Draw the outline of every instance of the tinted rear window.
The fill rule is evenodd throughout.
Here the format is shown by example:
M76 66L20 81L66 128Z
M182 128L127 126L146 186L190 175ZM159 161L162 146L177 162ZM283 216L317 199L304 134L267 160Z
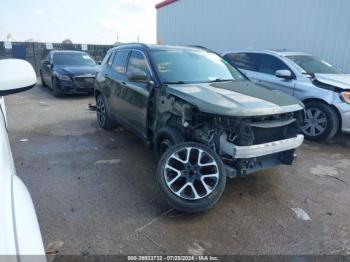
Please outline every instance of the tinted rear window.
M274 75L277 70L290 70L288 66L284 62L277 58L271 55L266 54L252 53L232 53L224 56L224 60L225 59L231 64L239 68L244 70L248 70L262 73Z
M231 53L224 56L224 59L230 63L232 65L237 67L241 69L253 71L258 71L259 66L260 62L258 54L248 53Z

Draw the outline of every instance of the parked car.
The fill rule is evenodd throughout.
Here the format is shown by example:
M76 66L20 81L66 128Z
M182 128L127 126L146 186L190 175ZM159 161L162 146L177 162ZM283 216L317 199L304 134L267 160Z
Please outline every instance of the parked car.
M339 131L350 133L350 75L342 72L327 62L305 53L282 50L278 51L268 50L264 50L244 49L227 52L221 55L231 64L237 67L243 71L249 79L271 90L278 90L294 96L301 100L305 104L306 110L306 118L304 123L301 128L306 138L317 141L327 140L331 138Z
M50 87L56 97L66 94L93 93L94 82L97 69L97 65L93 58L90 57L86 52L78 51L50 51L43 60L40 67L40 74L42 85Z
M27 62L23 60L11 59L0 60L0 156L0 236L0 256L7 255L17 255L22 261L21 255L41 255L35 259L45 261L43 244L36 215L32 200L27 189L21 180L17 177L13 161L9 143L7 126L5 105L3 96L27 90L33 87L36 83L36 75L31 65Z
M303 120L304 105L294 97L278 92L274 92L254 84L232 66L216 54L199 48L135 44L120 46L109 50L98 71L95 84L95 92L98 122L101 128L112 128L116 122L133 131L148 145L153 148L159 160L156 174L159 187L164 197L172 206L181 211L196 212L208 209L218 201L225 187L227 177L242 176L263 169L282 164L291 165L295 157L294 151L303 141L303 135L298 134L300 124Z

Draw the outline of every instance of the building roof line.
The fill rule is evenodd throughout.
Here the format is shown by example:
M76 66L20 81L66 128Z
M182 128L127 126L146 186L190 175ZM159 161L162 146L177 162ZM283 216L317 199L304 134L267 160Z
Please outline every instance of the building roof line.
M155 8L158 9L162 8L171 4L178 1L179 0L165 0L155 5Z

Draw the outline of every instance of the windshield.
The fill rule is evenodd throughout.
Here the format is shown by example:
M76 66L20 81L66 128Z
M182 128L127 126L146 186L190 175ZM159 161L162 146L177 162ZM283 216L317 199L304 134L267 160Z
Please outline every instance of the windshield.
M59 54L54 54L53 59L53 63L56 65L77 66L95 66L96 64L94 60L87 54L81 53L57 53Z
M160 77L162 82L166 84L187 83L230 81L237 80L245 80L244 76L237 70L216 54L206 52L199 50L152 50L151 55L153 60L156 65L156 69Z
M293 56L287 56L287 59L288 58L294 62L300 67L308 73L315 74L315 73L332 74L337 74L341 73L340 70L339 70L330 64L324 61L312 56L304 55L297 55Z

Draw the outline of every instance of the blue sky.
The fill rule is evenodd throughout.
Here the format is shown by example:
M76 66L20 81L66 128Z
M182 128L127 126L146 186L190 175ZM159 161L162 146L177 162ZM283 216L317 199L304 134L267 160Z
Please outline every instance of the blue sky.
M141 42L150 43L156 43L156 10L154 6L161 0L40 0L3 0L1 4L0 13L0 41L6 40L8 34L11 34L13 39L17 41L24 41L30 39L40 40L42 42L61 42L67 38L71 39L74 43L105 44L111 44L117 41L117 35L120 42L136 42L139 35Z

